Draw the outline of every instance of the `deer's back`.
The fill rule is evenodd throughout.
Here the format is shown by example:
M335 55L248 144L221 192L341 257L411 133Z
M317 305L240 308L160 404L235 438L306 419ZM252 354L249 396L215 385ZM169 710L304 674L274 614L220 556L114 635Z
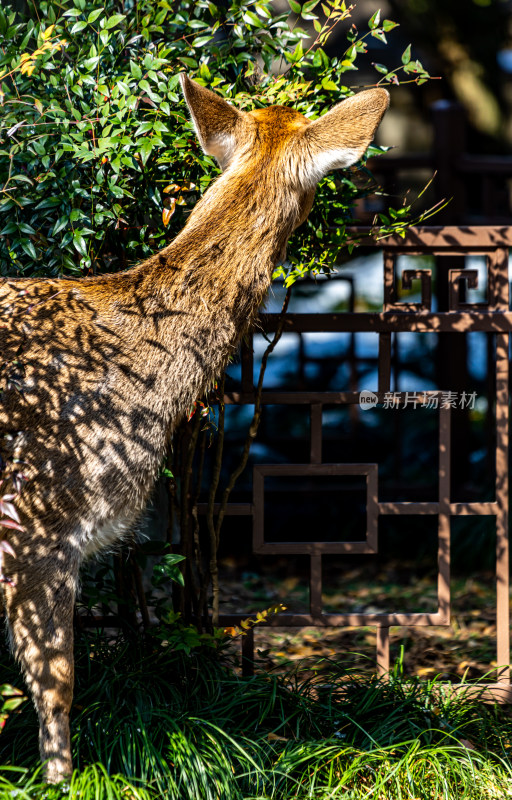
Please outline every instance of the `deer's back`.
M0 431L3 435L2 449L24 462L24 471L30 478L19 506L29 519L45 519L50 526L62 529L115 518L143 506L164 448L168 409L158 399L157 364L163 365L162 352L154 353L150 337L144 336L146 352L141 354L141 338L133 332L141 327L135 301L127 302L122 290L116 293L114 276L109 284L101 281L5 280L0 284L0 306L2 313L0 332L0 350L6 368L3 390L0 396Z

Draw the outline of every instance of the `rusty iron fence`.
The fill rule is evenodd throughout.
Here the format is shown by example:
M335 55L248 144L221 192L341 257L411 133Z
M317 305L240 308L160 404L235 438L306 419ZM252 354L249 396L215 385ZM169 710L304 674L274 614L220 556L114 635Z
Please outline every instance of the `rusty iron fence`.
M309 610L305 613L281 613L269 623L278 626L375 626L377 634L376 662L381 676L389 671L389 631L392 626L447 626L450 621L450 530L453 517L492 517L496 526L496 624L497 630L496 681L485 684L485 695L508 701L512 700L509 663L508 434L509 396L509 339L512 328L509 294L508 261L512 227L442 227L410 229L405 238L391 238L382 243L384 258L384 301L382 311L286 315L285 331L296 332L378 333L378 388L373 401L404 406L414 400L437 410L439 416L437 500L433 501L382 501L379 495L379 463L325 463L322 458L322 413L324 406L359 404L359 390L340 392L263 390L262 404L309 407L310 419L310 457L308 463L254 464L252 503L229 503L228 515L252 517L253 553L280 555L306 555L310 561ZM442 387L439 391L391 392L392 335L403 332L457 335L480 331L491 337L492 359L488 369L493 370L495 445L495 475L494 498L485 502L455 502L452 498L452 386ZM334 554L375 554L379 549L378 519L389 515L426 516L437 518L437 610L433 613L324 613L322 601L322 558ZM360 541L343 541L341 525L339 541L267 541L265 534L265 481L274 476L362 476L366 484L366 538ZM437 281L445 280L446 309L432 310L432 269L403 270L400 284L405 289L418 280L422 297L416 304L401 300L396 271L396 258L402 254L437 256L449 266L439 271ZM243 348L241 391L226 393L225 404L254 404L252 345L247 342ZM487 296L483 302L468 302L466 288L476 288L476 272L461 265L461 259L469 255L484 256L487 270ZM268 334L276 329L278 314L262 314L261 326ZM250 634L241 643L249 670L255 644ZM220 616L223 625L236 625L244 615L228 613ZM198 505L199 513L206 513L206 504ZM438 294L443 294L443 286L437 286Z

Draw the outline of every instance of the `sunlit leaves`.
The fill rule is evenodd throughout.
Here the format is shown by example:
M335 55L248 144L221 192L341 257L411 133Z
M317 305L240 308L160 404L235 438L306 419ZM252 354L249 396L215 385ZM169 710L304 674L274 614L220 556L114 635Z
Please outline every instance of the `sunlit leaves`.
M371 37L381 39L397 25L374 9L366 29L359 31L351 22L352 6L343 0L289 0L289 11L264 0L229 0L221 6L212 0L201 0L197 3L139 0L136 14L121 14L115 0L77 0L59 16L47 0L40 0L40 21L22 23L9 38L4 37L11 24L0 8L0 101L3 105L0 134L6 148L0 159L0 230L7 231L15 216L16 230L0 235L0 271L34 274L82 274L93 262L95 270L122 268L155 250L175 234L185 221L185 206L190 208L216 175L216 163L199 148L178 85L178 73L184 70L205 86L211 87L245 110L274 103L292 105L312 119L351 92L344 74L356 69ZM340 236L327 232L326 223L347 217L358 190L344 182L329 183L319 190L311 221L292 240L289 251L299 264L318 257L319 245L333 254L340 244ZM429 76L412 56L399 70L376 64L380 82L393 83L405 78L420 83ZM347 52L332 56L326 44L338 25L347 31ZM277 63L284 74L274 73ZM16 101L23 94L23 106Z
M114 15L105 20L104 26L107 30L115 27L123 20L124 20L126 15L120 14L114 14Z
M406 65L409 64L411 57L411 45L408 45L406 49L403 53L401 58L402 64Z
M380 20L380 9L378 9L372 16L368 22L368 27L372 30L378 28Z

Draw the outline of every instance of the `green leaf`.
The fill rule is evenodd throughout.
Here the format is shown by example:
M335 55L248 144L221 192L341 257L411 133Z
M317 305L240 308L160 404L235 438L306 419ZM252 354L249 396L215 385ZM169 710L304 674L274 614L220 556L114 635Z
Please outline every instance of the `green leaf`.
M403 65L404 65L408 64L411 58L411 45L409 44L406 49L402 55L401 60Z
M199 73L202 78L207 81L211 80L211 73L209 68L207 64L203 62L200 67Z
M382 29L376 29L371 31L371 36L381 41L385 44L387 44L387 39Z
M126 15L122 14L116 14L106 20L105 25L105 29L110 29L118 25L122 20L126 18Z
M18 175L13 175L11 179L19 182L23 182L27 183L32 186L33 182L29 177L25 175L20 174Z
M21 223L20 222L19 227L20 232L31 235L35 235L36 233L35 229L31 226L26 223Z
M372 65L377 71L383 74L387 74L389 70L386 66L382 65L383 64L373 62Z
M174 565L183 561L187 559L185 556L178 554L167 554L162 557L162 561L165 566L169 566Z
M300 40L297 45L293 53L288 55L288 60L293 63L300 61L303 57L303 49L302 40Z
M89 15L87 19L87 23L90 24L94 22L98 19L99 16L104 13L104 8L99 8L101 9L96 9L92 11Z
M372 16L368 22L368 27L373 30L379 26L380 18L380 9L378 9Z
M132 77L136 79L136 80L140 80L142 76L142 71L139 65L132 60L130 62L130 69Z
M84 60L83 64L84 68L88 71L92 71L97 65L101 57L97 56L95 57L89 58Z
M140 155L142 163L145 166L147 162L153 148L152 141L148 138L144 138L141 143L138 151Z
M37 253L35 248L31 240L26 238L24 238L19 241L24 252L33 260L37 260Z
M331 80L327 78L323 78L321 84L323 89L327 91L338 91L338 86Z
M180 56L178 60L186 66L190 67L193 69L197 69L198 65L197 61L195 59L188 57Z
M247 10L243 15L243 18L246 23L257 27L261 27L264 23L251 11Z
M54 196L41 201L35 206L35 210L39 210L43 209L57 206L62 203L62 198L59 196Z
M82 256L86 257L88 256L86 242L80 231L76 231L73 235L73 244L75 248Z
M5 701L4 702L2 708L2 712L9 712L15 710L22 703L27 699L23 697L14 697Z
M79 21L74 24L70 30L70 33L73 34L79 32L87 27L87 22L85 21Z
M302 9L301 10L301 5L295 0L288 0L288 3L291 10L296 14L300 14Z
M382 26L385 32L387 32L393 29L394 28L399 26L399 24L390 20L384 20L382 24Z
M66 228L68 224L68 220L67 216L61 216L55 224L52 231L52 235L54 236L59 232L65 228Z
M198 37L194 39L191 46L194 48L200 48L202 47L213 39L213 35L208 35L204 36L204 35Z

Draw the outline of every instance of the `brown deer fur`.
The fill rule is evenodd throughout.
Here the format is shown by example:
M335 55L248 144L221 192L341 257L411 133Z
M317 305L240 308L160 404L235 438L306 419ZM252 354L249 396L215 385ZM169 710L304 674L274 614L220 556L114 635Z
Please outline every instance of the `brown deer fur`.
M216 95L182 75L182 87L202 148L217 159L224 171L193 210L184 229L169 246L128 272L81 279L5 279L0 282L0 354L4 363L20 358L17 378L22 390L8 386L0 396L0 444L25 462L29 480L17 503L26 532L9 532L16 557L5 554L5 571L16 583L3 585L11 640L36 706L40 723L40 750L49 781L56 782L72 770L68 721L73 685L72 613L79 568L84 557L114 542L132 529L155 482L170 430L222 371L263 300L276 262L283 258L290 233L309 215L317 182L327 171L354 163L365 151L389 102L383 89L368 90L342 102L313 124L293 109L275 106L243 114Z

